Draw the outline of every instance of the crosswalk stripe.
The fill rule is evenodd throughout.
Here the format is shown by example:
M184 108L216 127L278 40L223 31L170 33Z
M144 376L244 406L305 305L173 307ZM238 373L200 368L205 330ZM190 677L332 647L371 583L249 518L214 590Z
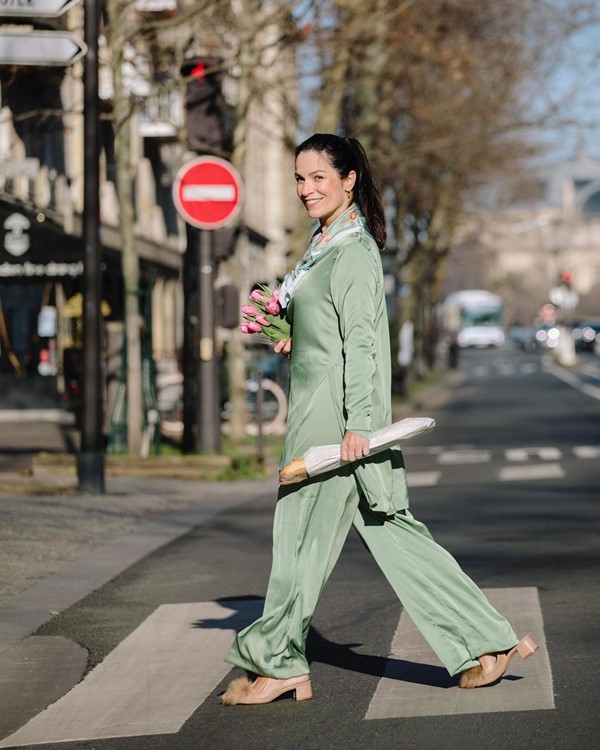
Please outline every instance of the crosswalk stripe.
M561 465L557 463L543 463L545 464L521 465L505 466L500 468L498 476L500 481L516 481L540 479L562 478L566 475Z
M502 375L510 375L515 373L516 371L516 366L515 366L511 364L504 364L498 366L498 373Z
M532 458L537 458L544 461L556 461L562 459L562 454L559 448L553 447L533 447L529 448L518 448L505 450L505 457L507 461L524 462Z
M453 450L449 451L445 451L439 454L437 460L439 464L450 465L475 464L480 463L488 463L491 459L491 451L487 450Z
M522 374L532 374L538 371L539 368L538 365L530 363L526 363L521 365L519 369Z
M209 602L160 605L155 611L72 690L13 734L0 742L0 748L6 748L48 743L175 733L229 672L231 666L222 661L236 633L261 614L263 600L240 600L223 603Z
M554 709L554 700L551 669L545 643L543 620L537 590L534 586L521 588L489 589L483 591L491 602L510 622L518 634L530 633L541 649L524 663L518 656L511 662L509 674L496 685L487 689L463 690L455 686L457 680L448 674L405 612L401 613L384 676L380 681L366 713L365 719L386 719L408 717L548 709Z
M577 446L573 447L573 452L576 457L582 459L591 459L600 458L600 444L595 446Z
M407 483L409 487L420 487L433 486L438 483L441 473L440 471L429 471L419 472L409 471L407 474Z

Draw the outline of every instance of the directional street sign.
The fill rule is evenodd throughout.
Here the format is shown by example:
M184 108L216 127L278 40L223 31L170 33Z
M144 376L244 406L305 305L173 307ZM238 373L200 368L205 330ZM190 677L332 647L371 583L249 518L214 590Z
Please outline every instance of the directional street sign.
M0 16L42 17L57 17L61 15L80 0L0 0Z
M26 33L18 33L0 32L0 65L62 66L69 66L84 56L87 51L87 46L84 42L68 32L50 31L34 31Z
M226 160L210 156L202 156L187 163L178 172L173 187L173 199L178 212L187 222L201 229L215 229L225 226L231 222L240 210L243 194L243 183L237 170Z

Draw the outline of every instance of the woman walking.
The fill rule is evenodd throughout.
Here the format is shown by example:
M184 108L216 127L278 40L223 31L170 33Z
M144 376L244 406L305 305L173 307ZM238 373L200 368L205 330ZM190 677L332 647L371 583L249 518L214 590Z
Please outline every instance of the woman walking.
M526 658L538 648L529 635L519 641L508 622L496 611L450 555L409 512L405 472L401 451L395 447L368 459L370 434L391 422L391 374L389 338L380 254L385 244L385 216L365 152L357 140L316 133L296 149L296 191L310 217L320 222L303 257L283 281L278 298L291 324L292 339L277 343L275 350L291 357L289 421L281 466L299 457L312 445L341 443L341 459L350 462L337 472L310 479L298 485L280 487L274 520L273 563L262 617L238 634L225 660L259 676L252 683L246 676L233 681L220 700L226 705L266 703L289 691L298 701L313 696L305 647L310 622L325 584L337 560L351 525L356 529L400 599L403 606L450 674L460 676L459 686L470 689L500 680L515 652Z

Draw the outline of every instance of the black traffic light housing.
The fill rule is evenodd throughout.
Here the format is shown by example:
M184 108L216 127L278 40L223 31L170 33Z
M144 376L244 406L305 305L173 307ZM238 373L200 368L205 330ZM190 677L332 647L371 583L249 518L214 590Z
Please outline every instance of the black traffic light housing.
M218 58L204 57L206 58L191 58L183 63L180 70L182 76L186 82L185 108L186 114L186 146L188 150L204 154L218 152L222 155L232 151L233 120L232 111L223 96L221 88L221 75L222 61Z

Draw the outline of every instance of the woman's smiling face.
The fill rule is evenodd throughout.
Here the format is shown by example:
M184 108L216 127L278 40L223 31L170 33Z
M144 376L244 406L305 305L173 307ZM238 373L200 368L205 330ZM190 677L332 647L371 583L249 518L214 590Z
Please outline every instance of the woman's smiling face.
M352 202L352 192L357 174L352 170L345 179L341 177L324 153L309 150L301 152L297 157L295 175L297 186L297 194L305 206L309 216L320 221L322 228L330 225Z

